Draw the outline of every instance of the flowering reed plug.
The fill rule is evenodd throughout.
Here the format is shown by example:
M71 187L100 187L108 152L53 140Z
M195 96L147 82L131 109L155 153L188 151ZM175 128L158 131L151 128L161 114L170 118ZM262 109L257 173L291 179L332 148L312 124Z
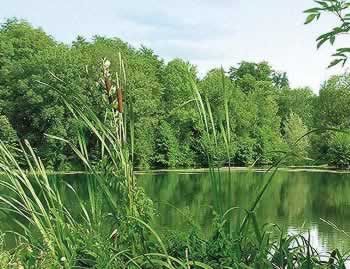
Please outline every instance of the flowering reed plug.
M103 60L103 75L105 86L106 91L108 96L112 86L110 78L110 73L109 69L111 64L110 61L106 60Z
M121 113L123 113L123 98L122 89L120 88L118 88L117 93L118 108L118 112Z
M116 81L111 80L111 76L110 69L111 63L109 60L103 59L103 77L101 80L101 82L105 90L105 93L107 96L109 104L116 108L119 113L123 113L123 96L122 89L120 86L118 77L118 73L116 73Z

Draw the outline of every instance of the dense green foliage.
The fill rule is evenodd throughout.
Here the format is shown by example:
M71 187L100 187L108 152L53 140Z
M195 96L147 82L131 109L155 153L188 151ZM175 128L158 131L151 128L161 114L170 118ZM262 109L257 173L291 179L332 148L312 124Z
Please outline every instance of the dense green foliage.
M80 169L77 159L65 143L49 138L47 134L65 138L74 137L82 128L58 98L57 89L63 92L67 99L77 97L84 99L99 117L104 118L105 110L101 96L101 84L98 83L101 71L98 67L104 57L112 62L112 74L116 70L120 55L123 55L128 82L124 90L124 97L132 106L134 122L135 143L134 148L134 167L201 167L209 165L205 152L210 150L212 157L223 165L230 163L236 165L263 164L273 163L282 151L292 150L293 142L306 131L318 128L349 128L349 107L350 93L346 87L350 80L348 74L332 78L323 85L318 97L308 88L290 89L286 74L275 70L266 62L256 63L244 62L232 67L227 73L220 69L213 69L202 78L198 77L196 69L193 65L180 59L175 59L166 63L151 50L144 47L136 49L119 39L96 36L90 42L79 36L70 46L56 41L40 29L36 29L26 22L14 20L9 20L0 27L0 106L1 124L0 139L13 141L16 136L21 140L28 139L34 148L42 157L45 164L52 169ZM220 129L224 119L228 116L230 123L230 149L225 148L223 144L210 144L203 134L203 127L196 112L193 92L188 82L188 75L194 79L204 99L211 104L212 117L219 119L216 123L216 128ZM315 164L322 163L337 164L332 149L331 135L314 133L310 141L296 149L303 154L294 155L288 164ZM92 159L100 154L99 146L92 137L89 142ZM229 114L225 116L225 107Z
M1 125L0 134L0 140L9 145L15 146L17 142L17 137L16 132L11 125L6 116L4 116L0 115L0 127Z
M349 74L341 76L336 76L325 82L320 92L320 96L316 105L315 110L319 113L315 113L314 120L320 128L336 127L347 131L349 128L349 82ZM323 0L315 1L315 7L303 11L308 15L304 24L308 24L318 20L325 15L333 15L337 18L338 24L329 31L320 35L317 39L317 48L321 47L328 42L333 46L337 39L344 35L348 34L350 30L350 2L346 0ZM332 134L327 133L318 137L314 137L315 144L320 148L318 152L320 158L324 157L329 162L341 167L348 167L350 163L349 160L350 157L348 149L348 133ZM338 47L336 51L333 55L334 59L329 66L330 67L340 64L345 65L348 60L350 49L349 47Z
M284 129L285 134L284 135L290 151L293 153L289 158L289 162L296 164L302 164L303 159L307 157L308 154L309 140L308 136L302 137L309 132L307 128L302 121L300 117L292 112L289 117L286 121Z

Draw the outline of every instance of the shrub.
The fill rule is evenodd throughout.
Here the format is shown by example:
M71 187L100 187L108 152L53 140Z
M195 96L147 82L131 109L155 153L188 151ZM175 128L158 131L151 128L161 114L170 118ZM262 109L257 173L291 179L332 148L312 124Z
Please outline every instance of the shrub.
M350 164L350 134L346 133L335 133L331 138L329 143L328 156L329 162L334 165L341 168L349 168Z

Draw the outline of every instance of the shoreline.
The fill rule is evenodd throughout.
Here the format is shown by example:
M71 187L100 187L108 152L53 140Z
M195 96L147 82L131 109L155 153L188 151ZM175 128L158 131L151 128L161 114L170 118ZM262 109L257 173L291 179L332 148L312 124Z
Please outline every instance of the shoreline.
M277 169L280 171L287 172L314 172L327 173L346 174L350 174L350 170L346 170L338 169L334 167L324 166L289 166L285 167L281 167ZM171 169L154 169L144 170L142 169L133 171L135 175L141 175L163 173L167 173L172 172L182 174L200 173L204 173L209 172L209 168L173 168ZM248 171L260 173L258 172L266 172L268 169L268 167L244 167L236 166L234 167L227 167L215 168L215 171L230 172L228 171L235 172L243 172ZM78 175L87 174L87 172L83 171L51 171L46 173L49 175ZM0 172L0 176L4 174L3 172Z
M315 166L292 166L288 167L282 167L278 168L279 171L288 172L316 172L329 173L346 174L350 174L350 170L345 170L337 169L333 167ZM173 169L161 169L139 170L135 171L135 175L139 175L157 173L162 173L173 172L181 174L202 173L209 172L209 168L188 168L180 169L175 168ZM242 172L246 171L257 172L266 172L268 169L268 167L223 167L214 170L218 171L229 172L227 171L235 172Z

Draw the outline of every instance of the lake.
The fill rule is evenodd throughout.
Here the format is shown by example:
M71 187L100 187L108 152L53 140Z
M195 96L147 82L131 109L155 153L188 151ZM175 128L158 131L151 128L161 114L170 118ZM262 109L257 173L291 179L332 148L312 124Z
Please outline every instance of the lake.
M350 174L326 172L301 172L281 171L276 174L256 210L260 224L275 223L279 225L290 232L305 232L309 231L313 245L322 252L338 247L343 251L350 250L350 239L342 232L335 229L321 219L332 222L345 231L350 233ZM145 191L153 200L158 212L153 221L153 225L159 230L179 230L184 231L189 230L188 218L200 226L203 234L209 234L214 215L213 211L222 212L233 207L249 208L266 180L262 171L233 170L230 174L227 170L217 174L217 181L213 182L208 171L185 170L183 171L162 171L137 174L138 183L144 187ZM69 181L82 196L87 195L86 188L83 187L86 176L81 174L77 175L52 176L56 179ZM0 229L4 231L13 229L13 214L0 213ZM231 213L229 219L237 217L239 211L237 210ZM78 207L73 196L71 206ZM70 195L64 193L65 198L70 200Z
M322 252L338 247L344 251L350 249L350 239L342 232L338 231L322 220L326 220L335 224L338 228L350 233L350 174L327 172L300 172L280 171L275 176L271 184L264 195L257 209L257 216L260 224L275 223L286 229L291 233L296 232L305 232L310 231L310 237L314 246ZM153 199L156 206L159 211L159 215L155 217L154 225L162 229L177 229L186 230L188 226L185 215L189 212L193 219L205 232L209 230L213 219L213 209L225 211L232 207L241 207L246 209L250 207L266 179L264 173L255 171L246 171L220 172L219 184L213 183L208 172L194 172L188 173L183 172L160 172L138 176L140 184L144 187L147 194Z

